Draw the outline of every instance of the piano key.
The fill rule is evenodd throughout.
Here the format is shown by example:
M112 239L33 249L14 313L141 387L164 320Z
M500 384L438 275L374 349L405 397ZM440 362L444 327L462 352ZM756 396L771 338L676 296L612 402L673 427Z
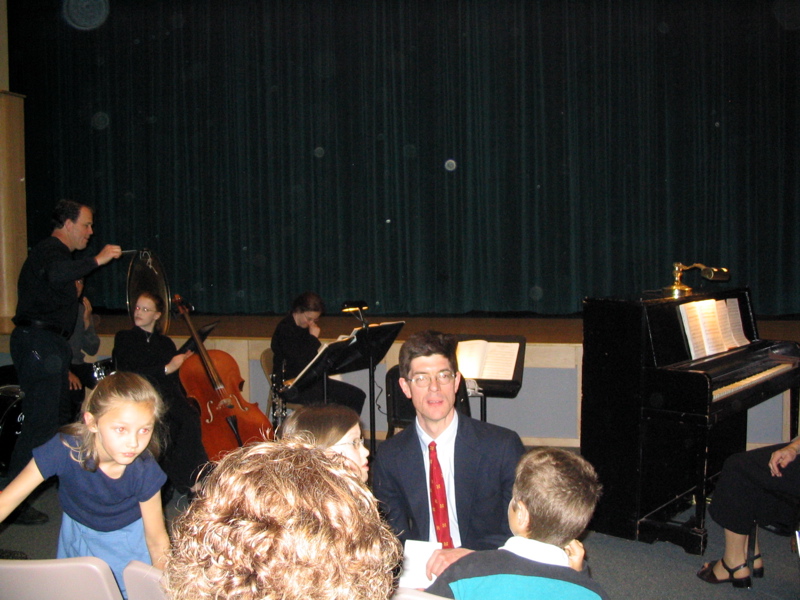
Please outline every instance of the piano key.
M715 402L733 394L756 385L779 374L796 368L796 364L787 362L778 365L728 385L719 388L712 391L712 402Z

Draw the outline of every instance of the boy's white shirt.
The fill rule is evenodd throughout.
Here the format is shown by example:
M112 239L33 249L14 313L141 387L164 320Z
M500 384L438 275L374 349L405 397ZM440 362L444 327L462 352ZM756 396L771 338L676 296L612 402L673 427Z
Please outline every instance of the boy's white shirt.
M513 536L499 549L508 551L519 556L536 562L558 566L562 566L569 567L569 560L566 552L563 548L518 536Z

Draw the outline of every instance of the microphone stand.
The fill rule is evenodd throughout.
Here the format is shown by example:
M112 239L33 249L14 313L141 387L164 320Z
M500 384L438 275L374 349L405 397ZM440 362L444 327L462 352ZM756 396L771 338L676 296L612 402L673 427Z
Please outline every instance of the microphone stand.
M374 457L376 452L376 426L375 403L375 377L374 373L375 367L374 361L375 359L370 340L369 333L369 326L363 315L361 308L358 308L358 318L362 325L361 329L363 332L363 342L368 354L368 384L369 388L368 392L369 410L369 426L370 436L369 445L370 455Z

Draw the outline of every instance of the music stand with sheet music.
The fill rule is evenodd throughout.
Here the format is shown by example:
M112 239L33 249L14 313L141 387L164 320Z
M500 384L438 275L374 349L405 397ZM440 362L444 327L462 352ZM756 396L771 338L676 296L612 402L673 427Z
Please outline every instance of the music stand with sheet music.
M401 321L368 325L355 330L349 337L324 345L315 357L294 380L291 384L280 390L279 395L288 402L304 391L310 388L322 379L323 383L323 398L327 403L327 376L368 369L369 383L369 406L370 452L375 456L375 410L374 373L376 365L383 359L397 337L405 322Z
M475 380L483 393L480 410L482 422L486 420L486 397L515 398L521 389L524 369L524 363L526 340L525 336L507 335L457 334L456 339L460 342L476 340L482 340L489 343L510 344L517 345L516 356L513 365L513 375L504 379L493 379L477 377L473 374L462 372L462 376ZM512 366L509 364L509 373ZM458 368L461 370L461 363Z

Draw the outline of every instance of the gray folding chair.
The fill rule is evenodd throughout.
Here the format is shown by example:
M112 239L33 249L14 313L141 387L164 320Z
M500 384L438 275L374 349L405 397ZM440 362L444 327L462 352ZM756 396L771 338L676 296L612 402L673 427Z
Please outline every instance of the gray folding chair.
M123 577L128 596L128 600L166 600L166 595L162 585L163 571L157 568L136 560L132 560L125 568L123 572Z
M11 600L122 600L122 596L111 570L107 563L96 557L39 560L0 560L0 598Z

